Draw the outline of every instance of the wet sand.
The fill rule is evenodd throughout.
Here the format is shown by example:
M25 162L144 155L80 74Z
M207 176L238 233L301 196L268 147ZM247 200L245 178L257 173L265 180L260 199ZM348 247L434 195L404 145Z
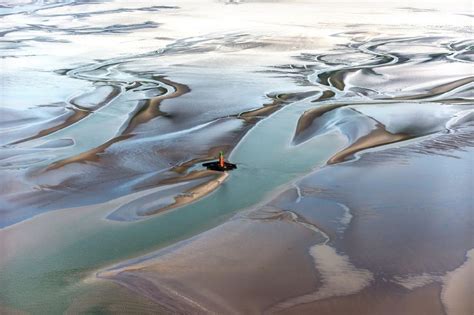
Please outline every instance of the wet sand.
M166 306L169 311L191 313L200 312L237 313L257 313L282 299L314 289L317 279L314 274L310 257L304 249L304 243L308 247L314 238L314 232L299 223L287 214L278 219L261 217L255 220L238 220L229 222L203 235L185 243L170 253L162 256L158 253L156 259L117 271L113 270L99 273L99 278L112 279ZM252 264L244 263L245 257L252 259Z
M93 3L73 0L54 3L5 1L0 7L0 44L2 57L0 135L0 312L79 313L83 312L194 313L259 313L471 314L472 268L472 168L473 76L471 4L464 2L375 2L239 1L168 1L159 6L118 0ZM225 174L205 171L200 163L214 159L220 150L240 168Z
M162 208L158 208L153 210L154 211L145 212L144 215L150 215L155 214L166 211L176 208L184 206L193 202L211 193L217 189L225 180L229 176L227 172L215 172L211 171L205 172L199 175L201 177L211 174L212 179L209 180L190 189L183 192L175 197L175 201L171 204Z
M378 128L367 135L360 138L358 140L342 151L339 152L331 158L328 162L328 164L332 164L342 162L347 158L362 150L400 141L405 140L410 138L410 135L400 134L393 134L388 132L384 129L383 125L378 125Z
M346 314L356 312L359 314L396 314L408 314L413 315L418 314L422 315L437 314L444 314L443 306L439 300L440 292L440 285L433 284L407 292L395 289L389 290L382 288L370 288L362 291L356 295L352 295L344 297L332 298L314 303L303 304L286 311L279 312L278 314L313 314L316 309L319 314Z
M473 153L472 141L463 140L472 135L473 127L457 129L459 148L448 148L455 157L447 156L443 143L449 144L449 137L440 133L422 141L400 147L391 147L363 154L357 160L321 169L297 182L298 190L290 188L263 207L237 216L225 224L171 248L160 251L137 263L132 261L99 273L99 277L113 280L162 304L170 311L243 313L258 314L263 312L293 314L310 314L316 311L326 314L344 314L349 311L361 314L445 314L469 314L473 306L470 297L473 276L470 257L474 243L472 236L472 202L468 197L470 174L464 172L468 162L465 158ZM433 187L439 182L438 175L450 186L433 195ZM432 142L437 142L439 155L421 151ZM391 183L380 184L384 179L379 172L391 173ZM446 167L449 173L431 172L441 166ZM400 285L402 278L411 279L412 285ZM416 275L424 275L424 280L415 280Z
M339 106L330 102L345 96L360 96L387 99L386 95L397 91L403 96L389 95L394 99L407 97L404 82L426 81L426 85L409 92L410 96L424 94L424 98L437 97L468 86L472 82L466 70L460 71L461 58L468 45L453 38L448 49L440 47L445 39L441 37L380 38L372 39L374 32L341 32L322 36L325 40L286 36L275 38L265 35L233 34L216 35L205 39L159 40L167 43L162 50L107 59L69 69L55 70L55 73L73 80L91 82L93 86L67 100L69 114L53 117L35 124L34 128L20 128L16 139L11 140L1 154L1 167L7 171L15 168L19 179L8 176L9 186L4 194L4 216L8 222L17 222L36 214L65 207L109 200L124 194L115 187L128 185L132 178L136 182L150 172L158 172L152 182L148 179L129 187L131 191L158 184L161 180L176 176L172 172L182 173L205 160L213 158L210 152L217 147L224 147L228 153L255 123L287 105L302 99L314 97L315 107L302 117L295 134L295 144L312 138L312 130L305 130L315 118ZM390 132L361 140L336 157L334 161L340 161L362 149L403 139L402 135L391 136ZM432 50L443 52L430 62L429 48L414 57L427 61L422 64L409 61L411 56L399 44L411 43L416 46L433 45ZM219 54L223 48L231 53L214 56L215 61L230 65L223 74L215 71L206 59L194 58L198 54ZM118 24L104 28L103 33L130 32L140 29L138 22L129 27ZM303 42L308 51L295 56L294 50L287 51L287 41ZM410 66L415 74L418 68L426 74L422 79L398 70ZM168 17L178 6L149 9ZM206 66L207 83L197 80L195 70ZM104 192L93 198L86 192L91 186ZM453 70L447 72L441 57L450 58ZM159 64L158 60L174 66L169 67L157 66L153 69L161 74L150 73L149 68ZM129 151L138 151L134 163L124 155ZM345 42L346 48L331 52L334 44ZM437 84L439 71L447 73L444 83ZM235 120L224 124L232 127L212 128L223 120ZM89 136L90 130L100 125L104 131ZM143 12L150 8L127 8L127 12ZM79 27L72 27L77 34L93 30ZM248 11L246 5L235 8L244 13ZM313 53L310 49L323 49L324 53ZM262 71L265 59L272 62ZM99 10L90 16L102 14L108 10ZM68 14L63 12L52 16L63 17ZM249 69L242 66L252 59ZM69 143L53 148L50 144ZM158 26L148 22L145 28ZM389 74L392 78L389 85L386 78ZM91 176L78 176L79 171ZM294 6L292 10L300 10L301 6ZM21 215L15 208L24 209ZM295 29L286 27L291 34ZM228 95L241 95L239 99ZM458 99L467 101L466 95ZM197 127L203 134L195 133ZM268 52L272 58L264 58ZM176 144L186 138L182 145Z

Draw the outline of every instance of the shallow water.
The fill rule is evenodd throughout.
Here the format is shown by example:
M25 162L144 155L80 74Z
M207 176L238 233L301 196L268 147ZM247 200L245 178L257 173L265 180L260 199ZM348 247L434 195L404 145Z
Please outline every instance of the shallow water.
M107 1L96 3L70 1L23 3L7 2L0 10L2 24L0 35L2 78L0 118L0 249L4 254L0 261L0 306L40 313L61 313L99 281L93 276L97 270L170 245L222 223L238 211L261 203L293 180L325 164L332 157L346 149L336 160L352 159L355 152L403 140L416 141L437 133L446 133L472 122L473 96L471 17L464 15L470 4L460 1L452 5L417 3L415 7L392 4L327 3L244 1L234 5L219 1L188 2L171 1L152 6L146 2ZM210 159L221 148L238 167L218 189L194 203L156 215L160 207L204 180L186 181L185 174L202 170L201 161ZM304 112L329 105L329 110L317 114ZM271 111L251 113L265 105ZM166 179L182 184L167 187ZM299 125L306 126L300 136Z

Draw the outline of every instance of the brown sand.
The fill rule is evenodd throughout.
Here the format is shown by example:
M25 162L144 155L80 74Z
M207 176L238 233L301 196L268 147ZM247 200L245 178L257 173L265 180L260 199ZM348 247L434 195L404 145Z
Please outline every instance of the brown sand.
M348 147L337 153L328 160L327 164L333 164L343 162L346 158L351 156L360 151L367 149L412 138L412 136L405 134L393 134L387 131L384 125L377 121L376 128L368 134L359 138L348 146ZM305 112L299 119L293 140L294 142L299 140L299 136L312 125L315 120L328 112L343 106L347 104L332 104L315 108Z
M301 116L298 121L295 133L295 138L304 131L311 126L311 125L316 118L320 117L324 114L335 109L347 105L345 104L331 104L329 105L324 105L307 111L301 115Z
M446 308L449 314L457 315L468 314L474 314L474 302L473 298L474 294L474 249L471 249L467 255L468 259L463 265L447 274L444 280L445 284L443 288L442 299L446 306Z
M187 179L192 179L205 177L214 175L213 178L206 182L190 189L174 197L175 201L173 204L157 209L152 210L154 211L149 211L144 215L150 215L160 213L189 204L207 195L217 189L225 180L229 176L227 172L205 171L191 172ZM185 180L184 178L180 178L179 181Z
M256 314L282 299L312 291L318 283L311 258L306 249L311 244L322 239L318 234L297 221L290 215L273 218L271 214L268 219L251 220L247 219L232 220L180 246L176 249L153 260L123 268L100 273L99 277L114 280L164 305L171 311L184 311L188 313L204 312Z
M81 120L86 117L94 111L107 104L120 93L120 89L116 87L113 87L113 91L105 98L93 108L87 108L74 104L74 101L75 100L71 100L75 107L70 109L74 112L63 122L55 126L42 130L34 136L29 137L10 143L13 145L43 137L65 128Z
M247 111L238 115L238 118L244 119L247 123L255 123L259 120L268 116L279 110L283 106L303 99L314 95L318 93L317 91L306 91L308 92L292 93L287 93L279 94L272 96L268 96L273 99L273 102L266 104L259 108L253 110ZM320 98L324 96L324 92L323 94Z
M322 94L318 99L311 101L313 102L317 102L326 100L336 95L335 94L333 91L329 90L325 90Z
M406 100L423 99L441 95L452 90L464 85L474 82L474 77L470 76L447 83L443 84L431 89L426 93L417 95L390 98L393 100Z
M103 313L112 314L170 314L166 310L158 304L144 297L129 291L125 288L111 282L107 283L101 283L97 287L92 284L85 293L74 298L65 313L68 314L89 314L99 310Z
M332 298L307 304L303 304L277 313L278 314L316 314L320 315L353 314L376 315L382 314L387 315L440 315L444 314L443 307L439 298L441 291L441 286L438 284L433 284L410 291L403 291L393 287L391 289L383 288L368 288L357 294L343 297Z
M329 82L337 89L343 91L345 87L345 84L344 79L347 74L350 71L346 70L341 70L343 71L338 71L333 74L329 77ZM351 69L351 72L356 70Z
M385 128L382 124L378 123L376 129L372 131L368 134L358 139L348 147L332 156L328 161L327 164L333 164L343 162L347 158L362 150L379 146L400 141L405 140L411 138L411 136L404 134L393 134L385 130Z
M95 148L79 154L54 163L48 166L46 170L52 170L57 169L71 163L82 163L88 161L92 161L96 162L99 160L98 153L102 153L110 146L115 143L129 138L134 135L129 133L140 124L147 122L153 118L163 114L159 109L159 104L165 99L174 98L184 94L190 91L188 87L184 85L163 78L159 78L159 80L174 87L176 91L168 95L164 95L148 100L146 105L131 119L126 129L122 133L122 134L110 140ZM55 131L65 127L76 121L72 122L66 122L56 129Z
M125 134L129 133L139 125L147 122L156 117L161 116L166 116L166 113L164 113L159 109L161 102L167 99L176 98L191 91L186 85L171 81L162 77L158 77L157 80L171 86L175 89L173 93L158 96L147 100L145 105L136 113L130 121L127 127L122 133Z
M164 179L159 182L160 185L167 185L172 184L199 179L209 177L217 177L217 175L223 174L225 174L220 172L209 170L199 170L197 171L193 171L187 174L179 176L180 177L172 177Z
M13 145L32 140L46 136L52 133L67 127L77 122L86 117L91 113L89 110L73 109L72 108L73 113L63 122L55 126L42 130L38 133L36 135L19 140L12 143L11 144Z
M129 138L134 135L122 135L112 139L97 147L87 151L71 157L61 160L49 165L45 170L46 171L54 170L65 166L72 163L99 162L100 158L98 154L104 152L108 147L117 142L122 141Z
M276 103L277 104L264 105L264 106L251 111L248 111L241 114L237 117L244 119L246 122L253 123L257 121L261 118L268 116L275 112L282 107L280 105Z

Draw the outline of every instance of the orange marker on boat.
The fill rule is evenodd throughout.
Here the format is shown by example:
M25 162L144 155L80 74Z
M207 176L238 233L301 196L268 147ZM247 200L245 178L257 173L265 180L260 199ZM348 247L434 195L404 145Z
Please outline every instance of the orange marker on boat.
M224 168L225 164L224 157L224 155L222 151L220 151L219 154L219 166L223 168Z
M228 162L225 162L224 155L223 151L220 151L219 154L218 161L210 162L201 164L205 167L210 170L221 171L226 171L236 169L237 167L236 165Z

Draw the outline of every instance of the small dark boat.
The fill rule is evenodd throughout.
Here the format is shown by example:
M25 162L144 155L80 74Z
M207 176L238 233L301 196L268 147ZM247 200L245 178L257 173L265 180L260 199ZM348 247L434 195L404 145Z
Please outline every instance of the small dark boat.
M225 162L223 153L222 150L219 154L219 157L218 161L216 161L204 163L201 165L203 166L210 170L219 171L228 171L233 170L237 168L237 165L233 164L234 163Z

